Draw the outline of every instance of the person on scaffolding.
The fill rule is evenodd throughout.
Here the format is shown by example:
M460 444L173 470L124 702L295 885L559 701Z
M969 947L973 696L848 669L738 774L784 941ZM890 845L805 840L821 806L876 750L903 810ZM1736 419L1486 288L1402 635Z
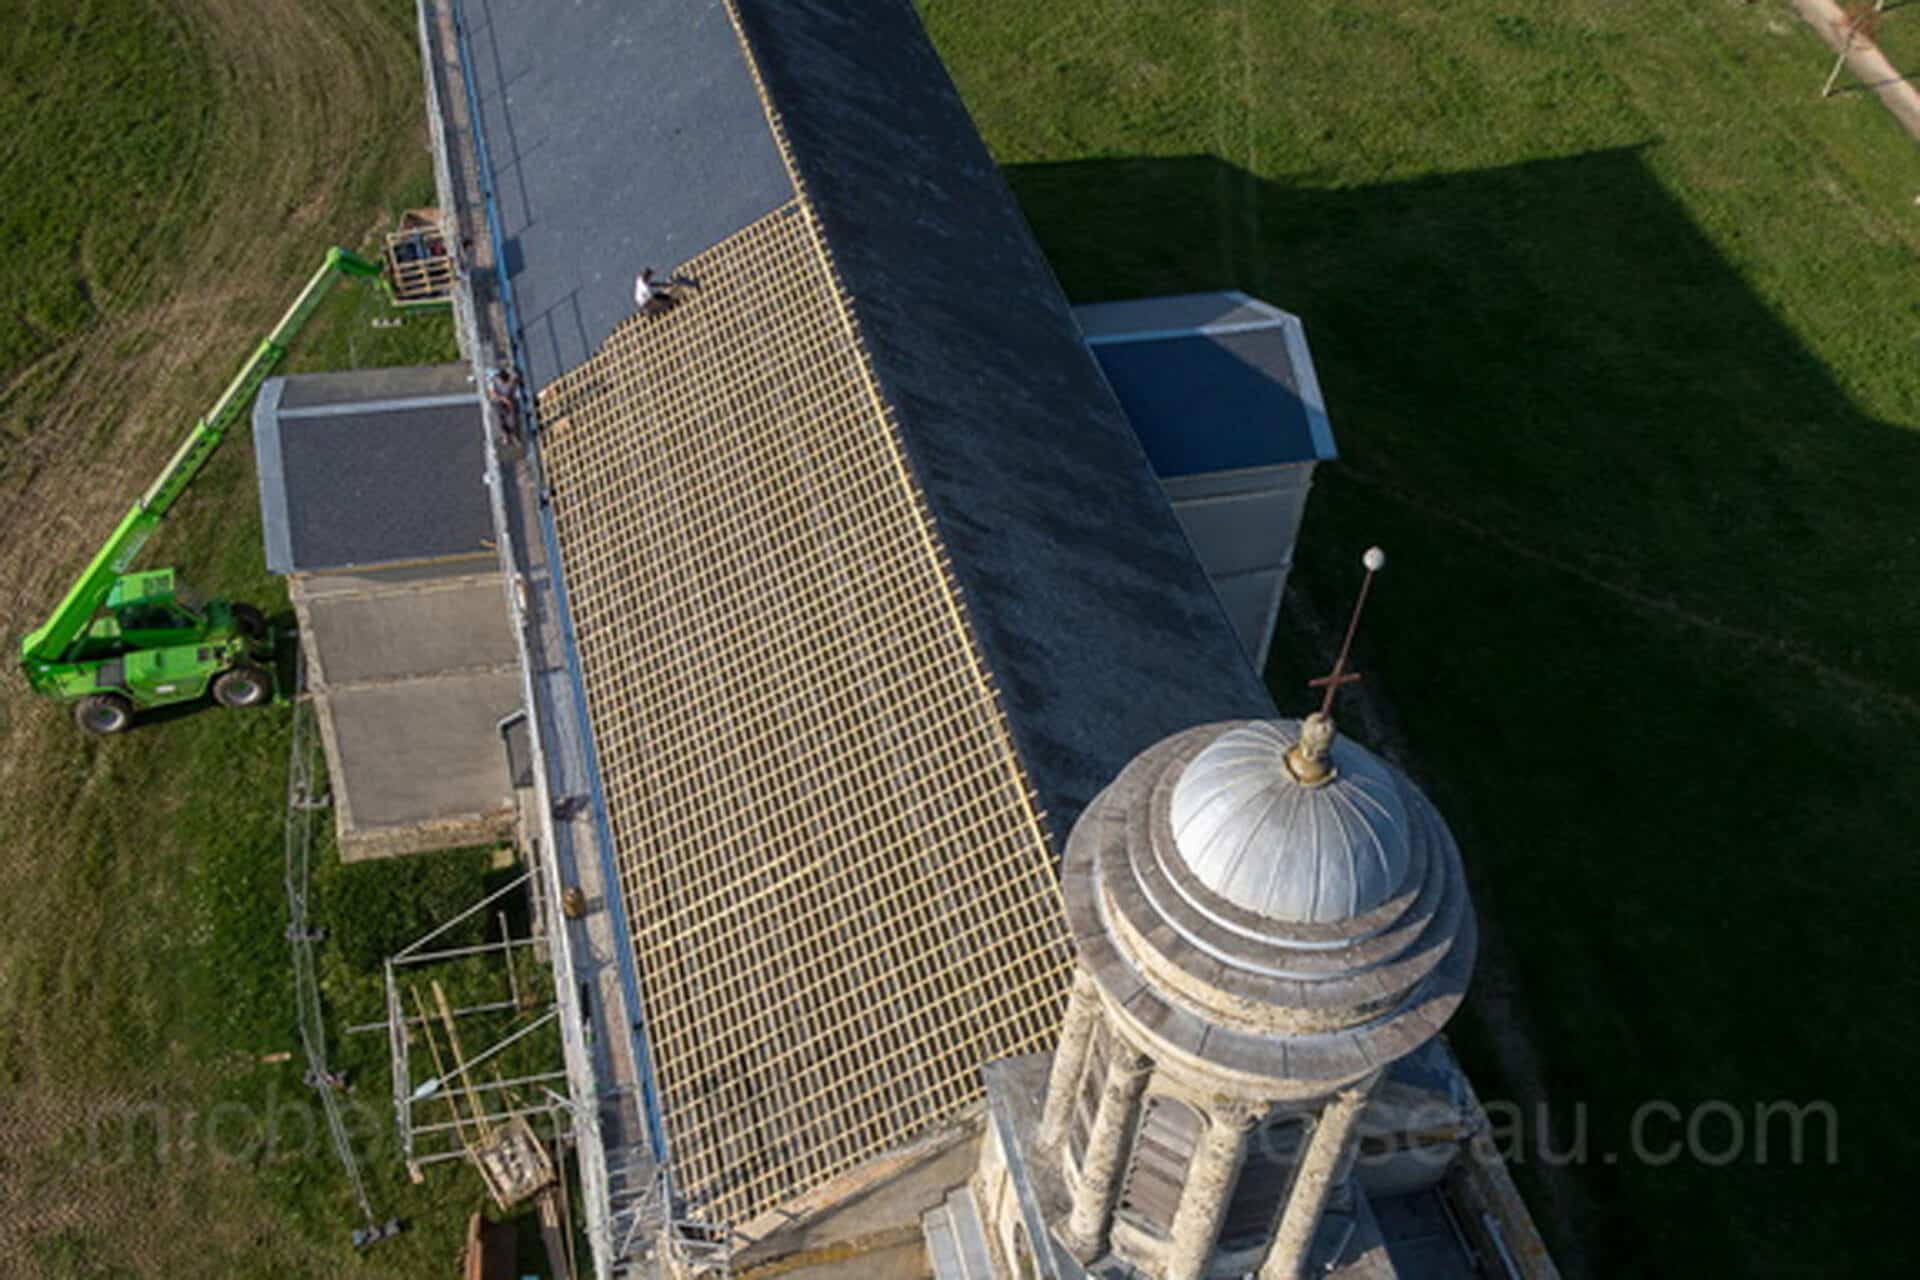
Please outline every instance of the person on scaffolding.
M516 372L506 367L497 367L491 370L487 384L487 394L496 411L503 443L512 444L518 441L520 432L519 415L520 411L519 396L521 384Z

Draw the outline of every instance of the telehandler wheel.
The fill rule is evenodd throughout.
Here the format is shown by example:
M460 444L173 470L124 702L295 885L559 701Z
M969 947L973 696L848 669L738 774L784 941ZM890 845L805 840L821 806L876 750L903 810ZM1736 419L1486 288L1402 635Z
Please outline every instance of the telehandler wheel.
M257 608L249 604L235 602L231 607L235 624L240 633L247 638L254 640L264 639L268 633L267 621L263 613Z
M98 737L123 732L131 726L133 719L133 708L128 699L118 694L101 693L85 696L76 703L73 712L76 723L83 730Z
M224 707L234 708L254 706L266 702L272 693L272 682L267 672L251 664L240 664L224 672L215 679L212 688L213 698Z

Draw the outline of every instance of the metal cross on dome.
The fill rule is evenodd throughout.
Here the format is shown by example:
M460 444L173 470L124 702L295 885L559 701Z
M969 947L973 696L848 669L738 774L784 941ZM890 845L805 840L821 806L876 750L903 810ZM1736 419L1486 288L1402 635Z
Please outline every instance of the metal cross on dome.
M1368 549L1361 558L1366 574L1356 600L1345 636L1332 671L1327 675L1309 681L1309 687L1325 689L1318 715L1329 716L1337 693L1344 686L1361 680L1361 673L1346 670L1351 648L1374 575L1384 566L1386 559L1384 551L1376 545Z

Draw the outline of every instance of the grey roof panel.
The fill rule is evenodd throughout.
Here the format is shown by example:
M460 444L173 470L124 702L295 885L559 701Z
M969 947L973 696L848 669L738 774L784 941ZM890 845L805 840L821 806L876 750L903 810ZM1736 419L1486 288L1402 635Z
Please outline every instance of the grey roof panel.
M1168 478L1313 460L1318 456L1308 410L1295 385L1284 329L1274 327L1215 335L1200 334L1094 345L1093 352L1160 476Z
M459 391L406 398L387 395L407 380L374 377L361 382L358 394L382 397L368 402L345 399L341 390L363 374L275 378L264 386L255 408L254 427L268 568L276 573L305 572L486 553L493 530L482 479L484 443L478 399L462 380ZM446 380L421 376L412 384L429 388Z
M1268 716L1274 713L1124 416L1088 352L1068 304L910 5L900 0L741 0L742 20L861 323L880 383L894 410L1012 722L1013 733L1061 844L1074 818L1138 751L1175 730L1210 720Z
M256 477L261 503L265 563L270 573L285 574L293 572L293 557L287 507L286 484L280 446L278 410L284 396L287 378L271 378L263 384L255 399L252 414Z
M475 77L530 380L536 390L587 359L632 309L633 280L643 266L666 269L693 256L791 198L791 187L728 15L720 0L571 0L563 5L464 0Z
M1074 315L1090 341L1107 335L1269 322L1286 314L1239 291L1219 291L1075 305Z
M307 597L307 637L326 683L333 686L380 683L433 677L446 672L517 669L518 654L498 575L477 574L450 578L404 590Z
M333 723L339 772L333 783L350 809L349 837L387 827L448 823L460 818L505 810L512 804L511 782L496 723L520 704L520 682L516 671L447 672L432 678L336 689L324 694Z
M1311 461L1336 456L1303 327L1297 317L1237 290L1080 305L1073 310L1087 341L1160 476L1170 478Z
M459 394L474 395L471 370L464 362L438 365L414 366L307 374L282 378L281 408L291 410L427 396L438 397Z

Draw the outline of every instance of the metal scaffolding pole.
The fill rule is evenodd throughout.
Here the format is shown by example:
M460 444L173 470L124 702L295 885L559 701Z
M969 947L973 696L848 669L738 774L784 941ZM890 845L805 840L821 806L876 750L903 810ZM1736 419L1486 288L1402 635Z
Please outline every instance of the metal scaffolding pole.
M289 912L287 936L292 956L296 1021L307 1064L306 1080L319 1098L331 1143L348 1179L363 1223L351 1233L356 1248L365 1248L400 1232L397 1219L379 1220L373 1208L338 1102L339 1078L330 1070L327 1060L324 1016L313 945L325 935L309 921L310 870L316 815L327 808L325 778L317 737L312 730L312 705L299 696L304 690L304 663L296 659L296 684L284 843L284 880Z
M570 1078L560 1066L507 1079L480 1080L472 1074L478 1067L559 1021L562 1009L555 1001L529 1010L523 999L523 983L512 965L514 952L536 944L537 938L508 935L508 914L497 905L516 890L533 887L533 871L520 875L403 946L384 965L386 1020L348 1028L352 1031L386 1030L389 1041L396 1126L407 1171L418 1182L426 1166L470 1157L469 1126L481 1133L517 1116L544 1116L552 1140L574 1140L578 1131L572 1107L556 1110L545 1098L552 1083ZM502 960L510 996L453 1007L427 966L495 955ZM507 1030L470 1057L462 1053L453 1023L462 1018L507 1013L532 1016L529 1022L514 1017ZM502 937L485 943L427 949L463 921L490 916L500 923ZM433 1058L432 1075L417 1084L413 1077L412 1037L422 1035ZM418 987L410 990L418 1012L408 1012L402 977L418 973L434 990L433 1010L422 1004ZM425 1122L415 1112L426 1105L446 1106L453 1110L453 1120ZM523 1108L512 1101L514 1090L533 1088L543 1101ZM444 1033L454 1066L442 1057L434 1028ZM469 1117L459 1111L461 1101L473 1111ZM490 1095L497 1101L484 1103L481 1096Z

